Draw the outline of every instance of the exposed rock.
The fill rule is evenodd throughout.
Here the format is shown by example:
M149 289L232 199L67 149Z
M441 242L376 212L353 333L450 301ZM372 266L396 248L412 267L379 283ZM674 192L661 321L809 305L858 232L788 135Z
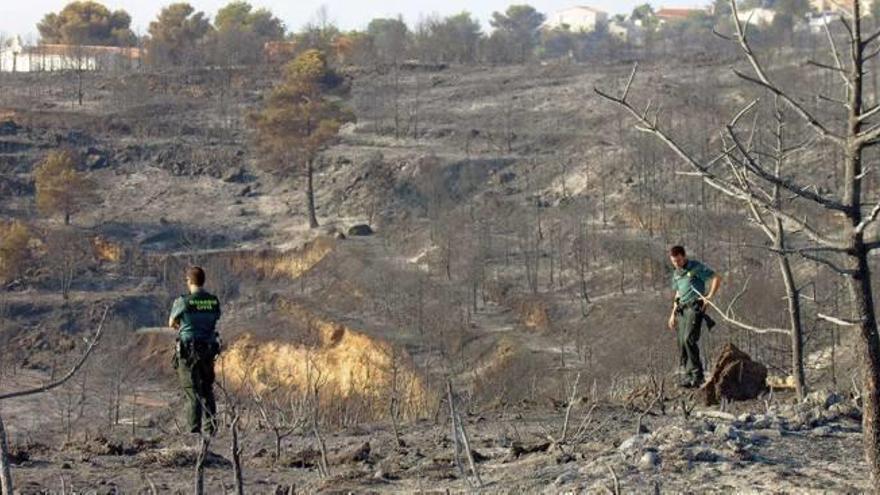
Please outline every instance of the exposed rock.
M498 175L498 180L499 184L507 184L513 182L516 178L516 173L508 171L502 173Z
M832 405L829 409L829 412L835 413L841 417L846 417L854 420L861 421L862 417L862 414L860 409L854 405L846 402L843 402Z
M67 143L74 146L87 146L93 144L94 140L91 136L84 132L73 130L75 131L70 131L64 136L58 136L58 141Z
M728 425L720 424L715 427L714 436L722 440L735 439L739 437L739 433L736 429Z
M229 183L242 182L246 177L246 172L243 167L235 167L224 172L221 178L222 181Z
M279 484L274 487L272 494L275 495L294 495L295 491L295 485L287 485Z
M706 405L714 405L719 403L722 398L733 400L748 400L756 398L767 389L766 383L767 369L763 364L754 361L745 353L729 342L722 350L710 378L701 389Z
M714 451L709 449L700 449L691 452L689 459L694 462L701 462L712 463L722 461L724 458Z
M764 429L769 428L772 424L772 419L765 415L756 415L751 425L755 429Z
M641 448L644 443L644 436L640 435L635 435L623 441L618 448L619 452L626 454Z
M453 465L453 452L444 450L445 451L435 454L432 458L435 463ZM491 458L473 449L471 449L471 455L476 463L485 462ZM462 452L462 460L467 463L466 455Z
M653 451L648 451L643 454L639 460L639 466L644 469L649 469L653 468L661 462L657 453Z
M285 467L302 468L311 468L317 466L320 458L320 452L310 446L300 451L291 455L282 455L280 464Z
M359 224L353 226L349 228L347 234L350 236L369 236L374 233L373 229L367 224Z
M140 456L138 464L143 467L151 466L170 467L176 467L178 468L195 466L198 455L197 449L185 448L169 448L150 451ZM224 457L209 451L204 462L206 467L219 467L226 468L231 467L232 463Z
M0 196L10 197L14 196L18 197L30 195L34 194L35 190L34 182L26 182L14 177L0 176Z
M570 462L573 462L575 459L573 455L569 453L563 453L557 456L556 456L554 460L555 460L556 464L566 464Z
M340 455L334 460L336 464L349 464L363 462L368 460L371 452L371 447L369 442L365 442L357 448L349 452L344 453Z
M554 484L558 486L566 484L574 481L578 479L578 475L577 471L571 470L573 471L567 471L561 474L554 480Z
M490 457L476 450L472 449L471 454L474 460L474 462L479 463L484 462L490 459Z
M0 136L5 135L16 135L21 128L17 123L12 120L7 120L0 122Z
M90 149L88 153L85 158L84 162L86 166L89 170L94 170L104 168L109 165L109 160L106 154L94 149Z
M545 452L550 448L551 444L547 442L525 446L518 442L513 442L509 449L508 453L505 459L505 463L519 458L524 455L540 452Z
M818 390L808 394L805 400L806 403L817 406L828 408L843 401L843 397L829 390Z
M812 436L822 437L831 436L833 433L833 427L829 426L820 426L811 430L809 433Z
M15 465L21 465L27 463L31 458L30 453L25 447L12 446L8 455L8 460L10 464Z

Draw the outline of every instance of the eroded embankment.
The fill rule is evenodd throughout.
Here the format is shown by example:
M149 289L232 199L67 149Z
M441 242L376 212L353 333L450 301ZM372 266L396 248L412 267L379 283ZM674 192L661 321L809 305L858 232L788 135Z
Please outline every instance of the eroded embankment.
M335 321L329 316L318 316L322 309L304 307L283 297L273 305L272 318L286 322L287 331L274 332L272 337L261 335L258 327L245 328L223 353L217 366L220 379L238 389L257 394L273 393L280 389L295 395L314 394L316 390L322 403L356 410L360 417L385 417L391 410L393 399L395 413L402 417L413 418L428 410L430 405L424 379L405 350L391 342ZM288 285L323 261L337 246L335 239L319 237L298 249L285 252L269 251L233 254L228 258L230 270L245 278L270 279Z
M395 401L395 413L403 417L416 417L429 409L428 396L422 377L415 371L411 360L405 351L389 343L343 325L309 315L303 309L297 309L318 338L317 345L307 345L275 339L262 339L250 333L242 334L222 355L217 368L221 379L239 389L246 389L260 395L282 389L300 395L317 392L323 403L345 404L345 408L354 408L369 417L384 417L390 412L392 397Z

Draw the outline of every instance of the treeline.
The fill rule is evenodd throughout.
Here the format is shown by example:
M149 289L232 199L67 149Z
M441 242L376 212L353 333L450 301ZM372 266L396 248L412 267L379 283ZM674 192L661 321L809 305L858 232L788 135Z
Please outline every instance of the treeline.
M268 9L254 7L245 1L234 1L219 9L212 17L187 3L175 3L165 6L149 24L147 33L139 36L132 29L130 15L123 10L112 11L100 3L88 0L71 2L58 12L46 14L37 26L42 43L53 44L143 47L147 64L179 66L217 65L244 65L290 60L309 49L320 49L334 62L350 64L394 64L409 60L431 63L490 64L521 63L542 59L569 58L580 60L625 49L678 50L688 45L703 46L717 19L707 11L673 22L659 22L649 4L637 7L632 14L599 19L594 29L579 31L565 25L547 29L545 14L528 5L511 5L505 11L493 13L489 23L492 31L485 33L479 21L466 11L445 17L431 15L410 26L401 17L372 19L363 30L343 31L329 21L325 10L318 11L317 20L294 32Z

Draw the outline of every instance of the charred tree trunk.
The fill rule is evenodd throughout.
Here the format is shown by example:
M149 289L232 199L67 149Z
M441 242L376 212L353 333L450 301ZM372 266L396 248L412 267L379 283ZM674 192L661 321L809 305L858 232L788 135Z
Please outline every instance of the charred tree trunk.
M280 462L281 450L282 438L279 430L277 428L273 429L275 442L274 459L276 463Z
M9 450L6 431L2 418L0 416L0 494L5 495L13 495L14 491L14 487L10 469Z
M855 2L853 6L854 18L852 25L852 64L849 76L850 84L849 95L846 156L844 176L845 191L843 201L848 208L846 215L849 222L846 230L849 235L848 266L852 271L849 279L850 293L862 342L863 386L864 390L863 417L864 448L873 486L876 492L880 487L880 350L870 268L868 262L869 248L865 245L862 210L863 155L866 144L860 137L863 130L862 116L864 108L863 81L865 61L864 56L865 46L862 39L862 19L860 2Z
M201 435L198 449L195 468L194 493L196 495L204 495L204 470L208 452L210 441L209 437Z
M239 441L239 436L238 423L240 419L240 415L236 414L230 425L232 438L231 443L231 453L233 464L235 486L237 495L244 495L244 483L241 462L241 449Z
M312 229L319 227L319 225L316 214L313 179L314 173L314 160L310 158L307 162L307 185L306 194L309 225Z
M862 345L863 399L863 421L864 449L874 487L877 488L880 481L880 412L880 343L878 339L877 326L867 252L863 244L859 244L855 249L855 254L852 258L851 263L854 274L849 280L850 295L853 302L854 315L857 321Z
M792 375L794 379L797 397L801 400L805 399L806 389L803 356L803 330L801 313L800 292L796 286L790 263L789 256L783 252L785 248L785 234L782 222L776 219L776 232L775 247L779 251L778 260L784 283L788 305L788 309L791 331L790 339L791 343L791 357Z

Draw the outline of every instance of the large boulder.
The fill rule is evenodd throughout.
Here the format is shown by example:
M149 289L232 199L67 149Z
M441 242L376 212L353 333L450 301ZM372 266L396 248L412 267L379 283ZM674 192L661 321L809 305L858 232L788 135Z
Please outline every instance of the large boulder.
M716 405L724 398L731 400L748 400L756 398L767 389L767 368L762 364L752 360L750 356L729 342L722 350L717 360L712 374L708 380L701 389L706 405Z

